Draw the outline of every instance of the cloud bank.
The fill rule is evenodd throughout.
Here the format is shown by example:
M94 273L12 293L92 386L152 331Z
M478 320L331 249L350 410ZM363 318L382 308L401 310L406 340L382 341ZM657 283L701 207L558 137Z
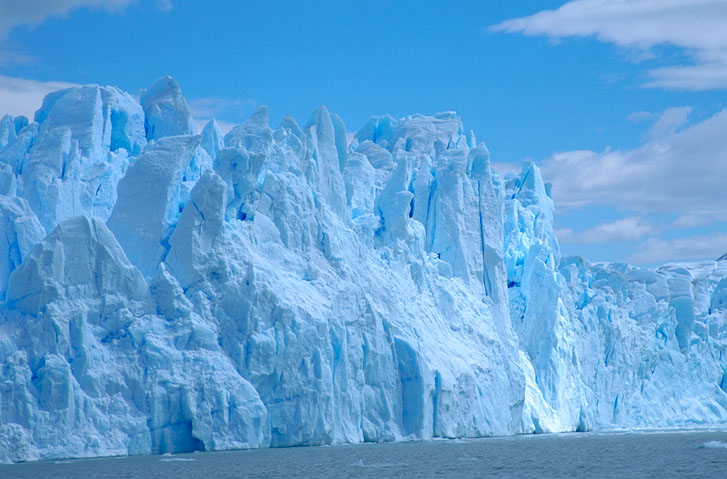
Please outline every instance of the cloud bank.
M53 81L49 82L43 82L0 75L0 118L6 114L14 116L22 115L27 117L32 120L35 112L41 105L44 97L49 93L60 89L72 87L77 85L72 83L58 82Z
M578 209L594 204L643 213L709 216L723 213L727 202L727 188L723 187L727 174L727 110L722 110L706 120L680 130L675 126L683 123L683 112L667 109L649 133L651 139L635 150L594 152L589 150L570 151L559 153L544 161L541 168L547 181L552 182L554 199L560 208Z
M111 10L117 10L129 4L135 0L3 0L0 4L0 39L4 38L13 27L20 25L37 25L50 16L65 16L72 10L79 7L93 7Z
M491 27L491 31L525 34L529 36L546 36L553 39L594 36L601 41L627 48L647 51L657 46L668 45L683 49L693 63L655 68L650 70L644 86L672 89L703 90L727 88L727 1L720 0L573 0L554 10L545 10L530 16L512 19Z

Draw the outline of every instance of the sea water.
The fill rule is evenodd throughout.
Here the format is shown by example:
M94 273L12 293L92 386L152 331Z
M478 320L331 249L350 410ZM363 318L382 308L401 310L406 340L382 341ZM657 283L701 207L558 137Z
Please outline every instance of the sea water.
M269 449L165 455L45 461L0 466L0 478L135 478L148 477L177 479L250 478L329 478L352 477L370 478L393 477L502 477L525 478L560 477L654 477L704 477L727 478L727 432L613 433L607 434L581 433L456 440Z

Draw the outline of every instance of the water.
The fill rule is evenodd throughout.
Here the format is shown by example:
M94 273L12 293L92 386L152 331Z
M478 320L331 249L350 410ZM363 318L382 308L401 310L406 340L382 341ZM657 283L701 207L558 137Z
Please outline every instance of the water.
M602 434L584 433L459 440L255 450L167 455L49 461L0 466L0 478L135 478L145 477L180 479L245 478L335 478L346 477L369 478L396 477L506 477L510 478L577 477L629 477L650 478L727 477L727 432L680 432L676 433L622 434Z

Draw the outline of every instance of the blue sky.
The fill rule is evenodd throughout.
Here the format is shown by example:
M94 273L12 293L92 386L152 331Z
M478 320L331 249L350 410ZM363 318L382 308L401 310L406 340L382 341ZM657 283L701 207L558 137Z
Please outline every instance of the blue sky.
M671 261L713 259L727 251L727 96L727 3L723 0L630 0L418 2L129 0L0 0L0 114L32 114L46 91L77 83L113 84L134 93L167 73L178 79L200 122L212 116L229 123L242 122L259 104L269 105L273 125L289 112L302 123L320 103L342 116L349 130L356 131L371 115L389 113L395 116L453 110L462 116L465 126L486 142L499 169L516 168L526 157L536 160L553 187L559 236L564 254L580 254L594 261L626 261L648 265Z

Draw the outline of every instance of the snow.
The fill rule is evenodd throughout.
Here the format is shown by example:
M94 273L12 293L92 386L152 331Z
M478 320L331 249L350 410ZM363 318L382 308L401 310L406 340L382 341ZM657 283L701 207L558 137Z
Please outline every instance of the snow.
M651 270L624 264L592 264L580 257L561 258L553 223L554 203L536 164L525 162L520 174L503 179L490 166L489 152L452 112L402 118L374 117L352 138L340 117L320 106L302 128L289 115L273 130L264 107L224 136L214 119L196 136L188 104L175 80L164 76L141 95L140 101L114 87L86 86L48 94L32 123L21 117L0 119L0 382L0 461L326 444L633 428L723 427L727 419L727 262L674 264Z

